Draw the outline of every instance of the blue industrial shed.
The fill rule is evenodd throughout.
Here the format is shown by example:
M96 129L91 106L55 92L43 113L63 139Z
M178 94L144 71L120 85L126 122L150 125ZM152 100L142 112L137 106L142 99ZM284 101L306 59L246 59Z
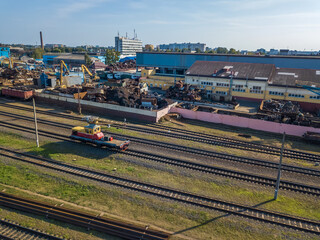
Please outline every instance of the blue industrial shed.
M0 47L0 57L4 57L8 58L10 55L10 48L8 47Z
M230 55L198 53L170 53L148 52L137 52L137 66L148 67L158 67L162 69L188 69L194 62L199 61L214 61L235 62L256 63L273 64L277 67L284 68L290 68L313 69L320 69L320 56L268 56L234 55Z

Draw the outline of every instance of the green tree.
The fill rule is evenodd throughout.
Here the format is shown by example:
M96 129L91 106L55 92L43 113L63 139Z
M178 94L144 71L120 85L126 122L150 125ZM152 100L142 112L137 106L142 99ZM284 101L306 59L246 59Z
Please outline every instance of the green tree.
M113 49L106 49L106 56L105 54L106 58L105 63L107 65L113 64L119 61L120 59L120 52L116 51Z
M195 49L196 53L201 53L201 50L198 48Z
M234 48L230 48L228 52L230 54L237 54L237 52Z
M85 53L85 64L88 68L92 63L91 59L87 53Z
M61 53L61 49L59 48L54 48L52 52L54 52Z
M227 54L228 53L228 49L224 47L218 47L216 51L218 54Z
M42 58L45 51L41 48L35 48L32 54L32 57L35 59L40 59Z

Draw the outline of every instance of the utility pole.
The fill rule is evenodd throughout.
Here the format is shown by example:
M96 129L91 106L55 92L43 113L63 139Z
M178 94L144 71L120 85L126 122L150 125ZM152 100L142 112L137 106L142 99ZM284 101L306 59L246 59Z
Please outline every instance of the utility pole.
M79 115L81 115L81 109L80 96L80 89L78 85L78 107Z
M278 174L277 179L275 192L274 196L274 200L277 200L278 194L280 183L281 173L282 159L284 146L285 136L285 131L283 134L282 145L281 149L280 158L278 170Z
M35 126L36 140L37 147L39 147L39 142L38 129L37 124L36 109L35 104L35 100L33 97L33 106L34 116Z

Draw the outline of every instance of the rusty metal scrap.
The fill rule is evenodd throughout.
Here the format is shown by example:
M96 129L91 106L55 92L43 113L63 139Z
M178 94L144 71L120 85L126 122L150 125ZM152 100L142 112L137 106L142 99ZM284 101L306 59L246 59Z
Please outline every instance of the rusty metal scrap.
M196 87L194 87L189 84L185 84L181 81L178 81L175 86L172 86L167 90L166 95L167 99L168 98L186 101L200 101L205 94L206 93L202 90Z
M136 61L134 60L127 60L123 62L118 62L114 64L112 64L106 67L109 71L115 71L122 70L135 69L136 67Z

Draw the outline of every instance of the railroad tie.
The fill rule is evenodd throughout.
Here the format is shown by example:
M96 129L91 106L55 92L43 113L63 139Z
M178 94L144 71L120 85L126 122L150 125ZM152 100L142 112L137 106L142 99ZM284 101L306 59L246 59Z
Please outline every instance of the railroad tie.
M140 238L139 237L140 240L144 239L144 234L145 236L147 229L148 231L149 225L146 225L145 229Z
M49 212L54 209L53 208L52 206L51 208L46 211L46 218L50 217L49 216ZM54 207L55 207L59 204L55 204Z

